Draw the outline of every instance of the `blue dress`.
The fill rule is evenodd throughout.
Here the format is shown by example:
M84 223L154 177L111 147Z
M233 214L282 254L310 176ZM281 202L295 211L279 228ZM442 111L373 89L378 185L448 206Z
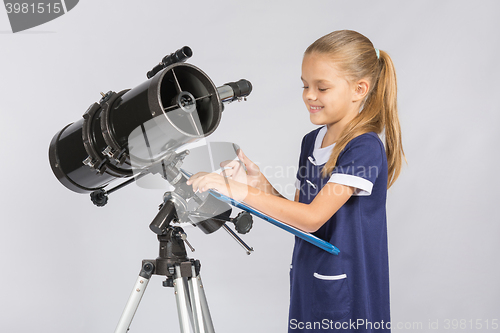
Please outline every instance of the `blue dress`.
M321 148L321 143L326 131L326 127L321 127L308 134L303 138L297 176L297 186L300 190L299 202L309 204L328 181L354 187L354 194L314 235L331 243L340 249L339 256L333 255L301 239L296 237L290 273L290 304L288 328L290 332L390 332L389 277L386 215L387 171L387 161L384 146L376 133L366 133L351 140L339 156L336 167L330 176L322 178L321 171L333 147Z

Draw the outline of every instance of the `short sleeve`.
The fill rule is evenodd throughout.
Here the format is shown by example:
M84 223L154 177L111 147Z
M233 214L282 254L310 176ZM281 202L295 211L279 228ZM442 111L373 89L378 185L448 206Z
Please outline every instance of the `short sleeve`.
M354 187L355 191L353 195L360 196L367 196L371 195L374 184L383 168L383 159L385 159L385 151L382 143L376 134L366 133L353 139L339 155L335 169L332 172L329 182Z

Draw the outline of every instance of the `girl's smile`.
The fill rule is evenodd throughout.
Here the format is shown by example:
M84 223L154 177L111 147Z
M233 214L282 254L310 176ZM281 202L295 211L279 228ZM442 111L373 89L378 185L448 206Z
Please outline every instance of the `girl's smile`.
M321 106L317 106L309 105L309 112L312 113L316 113L320 111L325 107Z

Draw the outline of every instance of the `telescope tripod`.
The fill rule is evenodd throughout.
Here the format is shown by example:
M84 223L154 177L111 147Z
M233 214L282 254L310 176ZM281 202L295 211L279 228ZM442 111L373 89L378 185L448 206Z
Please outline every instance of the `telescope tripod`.
M160 244L159 257L155 260L143 260L141 270L115 331L115 333L127 333L130 325L152 275L166 276L166 280L162 283L164 287L174 287L181 333L189 333L193 327L195 333L213 333L214 329L202 283L200 273L201 264L198 260L188 259L184 242L192 249L186 239L186 235L181 227L168 226L165 233L157 236Z

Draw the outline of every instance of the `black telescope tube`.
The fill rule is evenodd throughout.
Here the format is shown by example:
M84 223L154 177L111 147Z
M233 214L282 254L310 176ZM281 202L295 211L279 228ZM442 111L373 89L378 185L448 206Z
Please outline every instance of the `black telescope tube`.
M184 144L194 142L213 133L219 124L225 104L248 96L252 90L251 82L243 79L216 87L207 75L196 67L183 62L192 55L192 50L186 46L161 59L162 63L153 70L150 79L133 88L117 92L110 91L97 102L92 104L79 120L66 126L53 137L49 147L49 163L56 178L69 190L79 193L92 193L108 186L118 178L129 178L138 173L143 174L149 173L163 162L166 167L172 162L173 152ZM180 103L179 96L188 96L196 101L196 114L200 125L192 126L186 120L188 115ZM133 182L129 180L105 192L107 195Z
M97 103L93 103L79 120L65 127L54 136L49 147L49 161L56 178L67 188L78 193L89 193L105 187L118 178L127 178L139 173L146 172L148 168L164 159L167 166L170 162L168 159L173 151L184 144L196 141L213 133L218 126L221 118L223 107L215 86L208 76L195 66L187 63L174 63L151 79L146 81L132 89L116 93L111 92L108 99L102 99ZM184 119L176 112L164 111L175 106L175 102L171 102L178 94L179 86L196 98L196 112L199 118L202 131L195 131L194 128L184 126ZM145 140L146 126L151 135L152 141ZM130 149L131 138L137 143L136 150ZM175 80L181 83L176 85Z

